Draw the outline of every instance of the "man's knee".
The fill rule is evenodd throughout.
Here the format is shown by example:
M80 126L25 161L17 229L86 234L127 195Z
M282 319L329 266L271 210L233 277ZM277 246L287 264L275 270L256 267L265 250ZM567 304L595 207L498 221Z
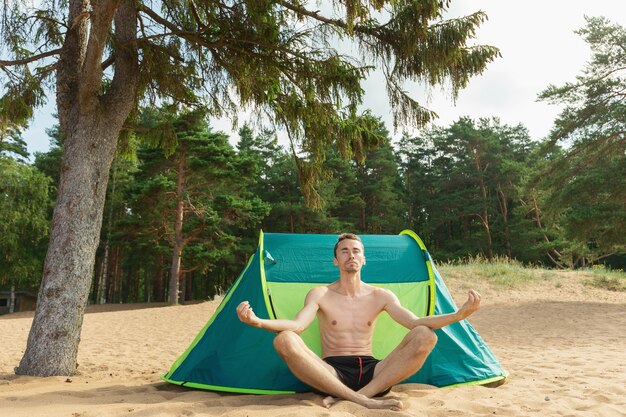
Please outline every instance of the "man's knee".
M411 338L411 342L417 352L428 352L432 351L437 342L437 336L433 330L425 326L418 326L414 328L410 331Z
M274 339L273 345L278 354L282 357L288 356L298 351L298 344L300 337L295 333L291 331L285 331L278 333Z

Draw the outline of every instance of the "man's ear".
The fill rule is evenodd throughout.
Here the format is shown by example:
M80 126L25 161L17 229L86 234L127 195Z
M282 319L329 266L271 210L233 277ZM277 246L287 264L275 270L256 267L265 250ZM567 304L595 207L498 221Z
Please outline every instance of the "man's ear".
M336 257L334 257L333 260L333 264L336 266L338 266L338 261Z

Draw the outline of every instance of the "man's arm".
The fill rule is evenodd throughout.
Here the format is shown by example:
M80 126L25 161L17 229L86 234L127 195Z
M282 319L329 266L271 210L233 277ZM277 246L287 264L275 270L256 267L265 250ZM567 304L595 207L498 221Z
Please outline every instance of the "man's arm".
M236 309L238 316L241 321L254 327L268 330L273 332L292 331L299 334L307 328L314 319L319 308L318 301L324 293L325 287L318 287L312 289L307 295L305 299L304 306L296 315L293 320L279 319L274 320L258 318L254 313L248 301L241 302Z
M476 311L480 306L481 297L479 293L472 289L468 291L468 298L458 311L452 313L419 318L409 310L403 307L396 296L390 290L387 295L389 299L384 309L390 316L394 320L406 328L411 329L417 326L423 325L433 330L441 328L453 323L463 320Z

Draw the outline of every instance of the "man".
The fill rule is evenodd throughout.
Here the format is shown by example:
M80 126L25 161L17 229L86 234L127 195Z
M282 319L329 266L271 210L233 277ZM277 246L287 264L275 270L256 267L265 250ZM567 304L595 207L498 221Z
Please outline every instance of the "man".
M419 318L401 305L396 295L391 291L371 286L361 281L360 271L366 261L363 244L358 236L348 233L340 235L334 249L334 264L339 268L340 279L328 285L314 288L307 294L303 307L292 320L268 320L257 318L247 300L237 306L237 313L241 321L252 326L275 332L274 347L295 376L318 392L327 395L323 402L327 408L340 399L352 401L368 408L401 410L403 405L399 400L391 398L376 398L386 394L392 386L407 378L419 370L436 343L437 338L433 330L464 319L478 309L480 304L480 295L474 290L468 291L468 299L456 313ZM377 316L385 310L392 319L410 330L401 342L386 358L379 360L372 357L372 338ZM311 324L317 314L322 348L322 359L310 350L298 335Z

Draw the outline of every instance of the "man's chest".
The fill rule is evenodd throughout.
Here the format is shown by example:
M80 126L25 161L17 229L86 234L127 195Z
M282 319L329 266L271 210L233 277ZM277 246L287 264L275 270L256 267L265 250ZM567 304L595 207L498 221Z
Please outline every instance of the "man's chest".
M330 329L334 329L339 331L350 330L359 330L366 331L374 326L376 319L381 312L383 307L381 304L372 299L343 297L342 299L335 300L331 300L332 302L321 304L318 316L321 324L328 327Z

